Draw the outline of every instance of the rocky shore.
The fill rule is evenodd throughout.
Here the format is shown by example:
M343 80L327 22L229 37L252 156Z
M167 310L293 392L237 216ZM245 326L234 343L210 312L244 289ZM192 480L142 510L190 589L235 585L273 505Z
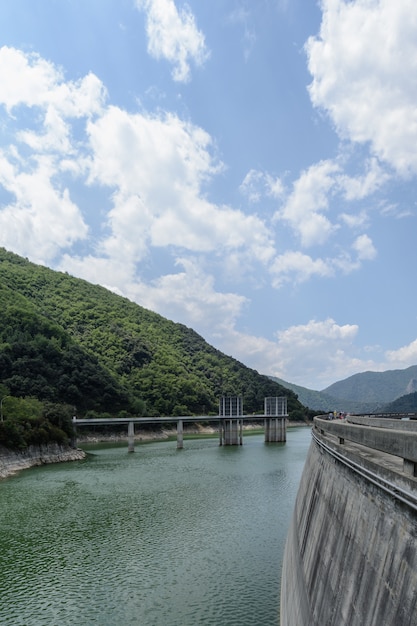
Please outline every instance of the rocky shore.
M0 479L5 478L14 474L21 470L36 466L53 463L85 459L85 452L79 449L74 449L68 446L63 446L56 444L50 444L39 446L29 446L26 450L20 451L11 450L0 446Z

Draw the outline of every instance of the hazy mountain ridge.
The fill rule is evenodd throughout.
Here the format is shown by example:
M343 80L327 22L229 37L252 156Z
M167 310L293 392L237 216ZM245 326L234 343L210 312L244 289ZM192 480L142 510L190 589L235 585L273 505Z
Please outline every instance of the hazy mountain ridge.
M368 371L356 374L335 383L321 391L312 390L290 383L279 378L273 378L279 383L295 392L302 404L314 410L359 412L396 411L395 407L414 406L412 397L400 402L396 402L406 396L412 396L417 391L417 366L411 366L402 370L388 370L384 372L376 372ZM398 411L406 410L398 407Z

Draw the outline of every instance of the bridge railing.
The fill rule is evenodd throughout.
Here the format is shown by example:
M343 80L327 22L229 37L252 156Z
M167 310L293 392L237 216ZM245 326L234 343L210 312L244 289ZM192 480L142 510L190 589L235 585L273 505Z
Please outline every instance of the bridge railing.
M379 422L382 418L377 418L375 423L373 418L367 418L362 422L355 416L355 424L348 420L328 420L324 416L314 417L314 428L323 435L327 433L337 437L340 444L344 444L345 440L398 457L403 459L403 471L410 476L417 477L417 422L412 422L397 420L389 420L381 426Z

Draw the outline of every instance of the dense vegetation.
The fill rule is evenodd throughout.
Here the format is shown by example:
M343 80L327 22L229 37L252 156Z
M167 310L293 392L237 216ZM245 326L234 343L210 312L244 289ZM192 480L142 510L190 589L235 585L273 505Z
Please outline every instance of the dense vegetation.
M6 389L1 384L0 389L2 404L2 419L0 423L0 444L8 448L17 449L23 449L31 445L45 445L52 441L62 445L69 445L72 434L72 407L48 402L42 402L34 398L17 398L6 394Z
M168 320L99 286L32 263L0 248L0 378L5 395L15 398L32 398L47 406L63 405L63 412L76 412L78 416L173 415L218 414L218 398L223 395L242 395L245 413L262 412L264 397L286 395L291 419L305 418L306 410L298 401L295 393L213 348L191 329ZM6 420L12 410L10 402L5 402L4 413ZM43 412L37 419L47 419Z
M337 382L328 387L324 391L330 395L339 398L377 404L380 406L392 401L400 396L417 391L417 366L412 366L405 369L389 370L382 372L375 372L369 371L351 376L342 381Z
M399 413L408 413L417 412L417 391L409 394L402 396L384 407L384 411L388 412Z

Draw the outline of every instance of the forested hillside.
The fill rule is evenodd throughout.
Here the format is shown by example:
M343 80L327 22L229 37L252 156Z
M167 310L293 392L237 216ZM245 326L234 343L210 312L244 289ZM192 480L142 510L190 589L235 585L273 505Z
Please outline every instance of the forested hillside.
M11 409L14 398L32 398L50 405L66 405L79 416L112 415L185 415L218 413L218 400L221 395L242 395L245 413L262 412L264 397L287 395L290 416L297 419L305 415L305 409L298 401L295 393L213 348L191 329L168 320L99 286L32 263L0 248L0 375L2 396L11 396L4 404L5 416Z
M327 394L342 399L371 403L381 406L402 396L413 392L417 390L417 366L412 366L405 369L399 370L388 370L384 372L377 372L369 371L354 375L333 384L323 391Z
M414 393L407 394L399 398L385 406L383 410L386 412L400 413L402 412L406 413L410 412L417 412L417 392L412 392Z

